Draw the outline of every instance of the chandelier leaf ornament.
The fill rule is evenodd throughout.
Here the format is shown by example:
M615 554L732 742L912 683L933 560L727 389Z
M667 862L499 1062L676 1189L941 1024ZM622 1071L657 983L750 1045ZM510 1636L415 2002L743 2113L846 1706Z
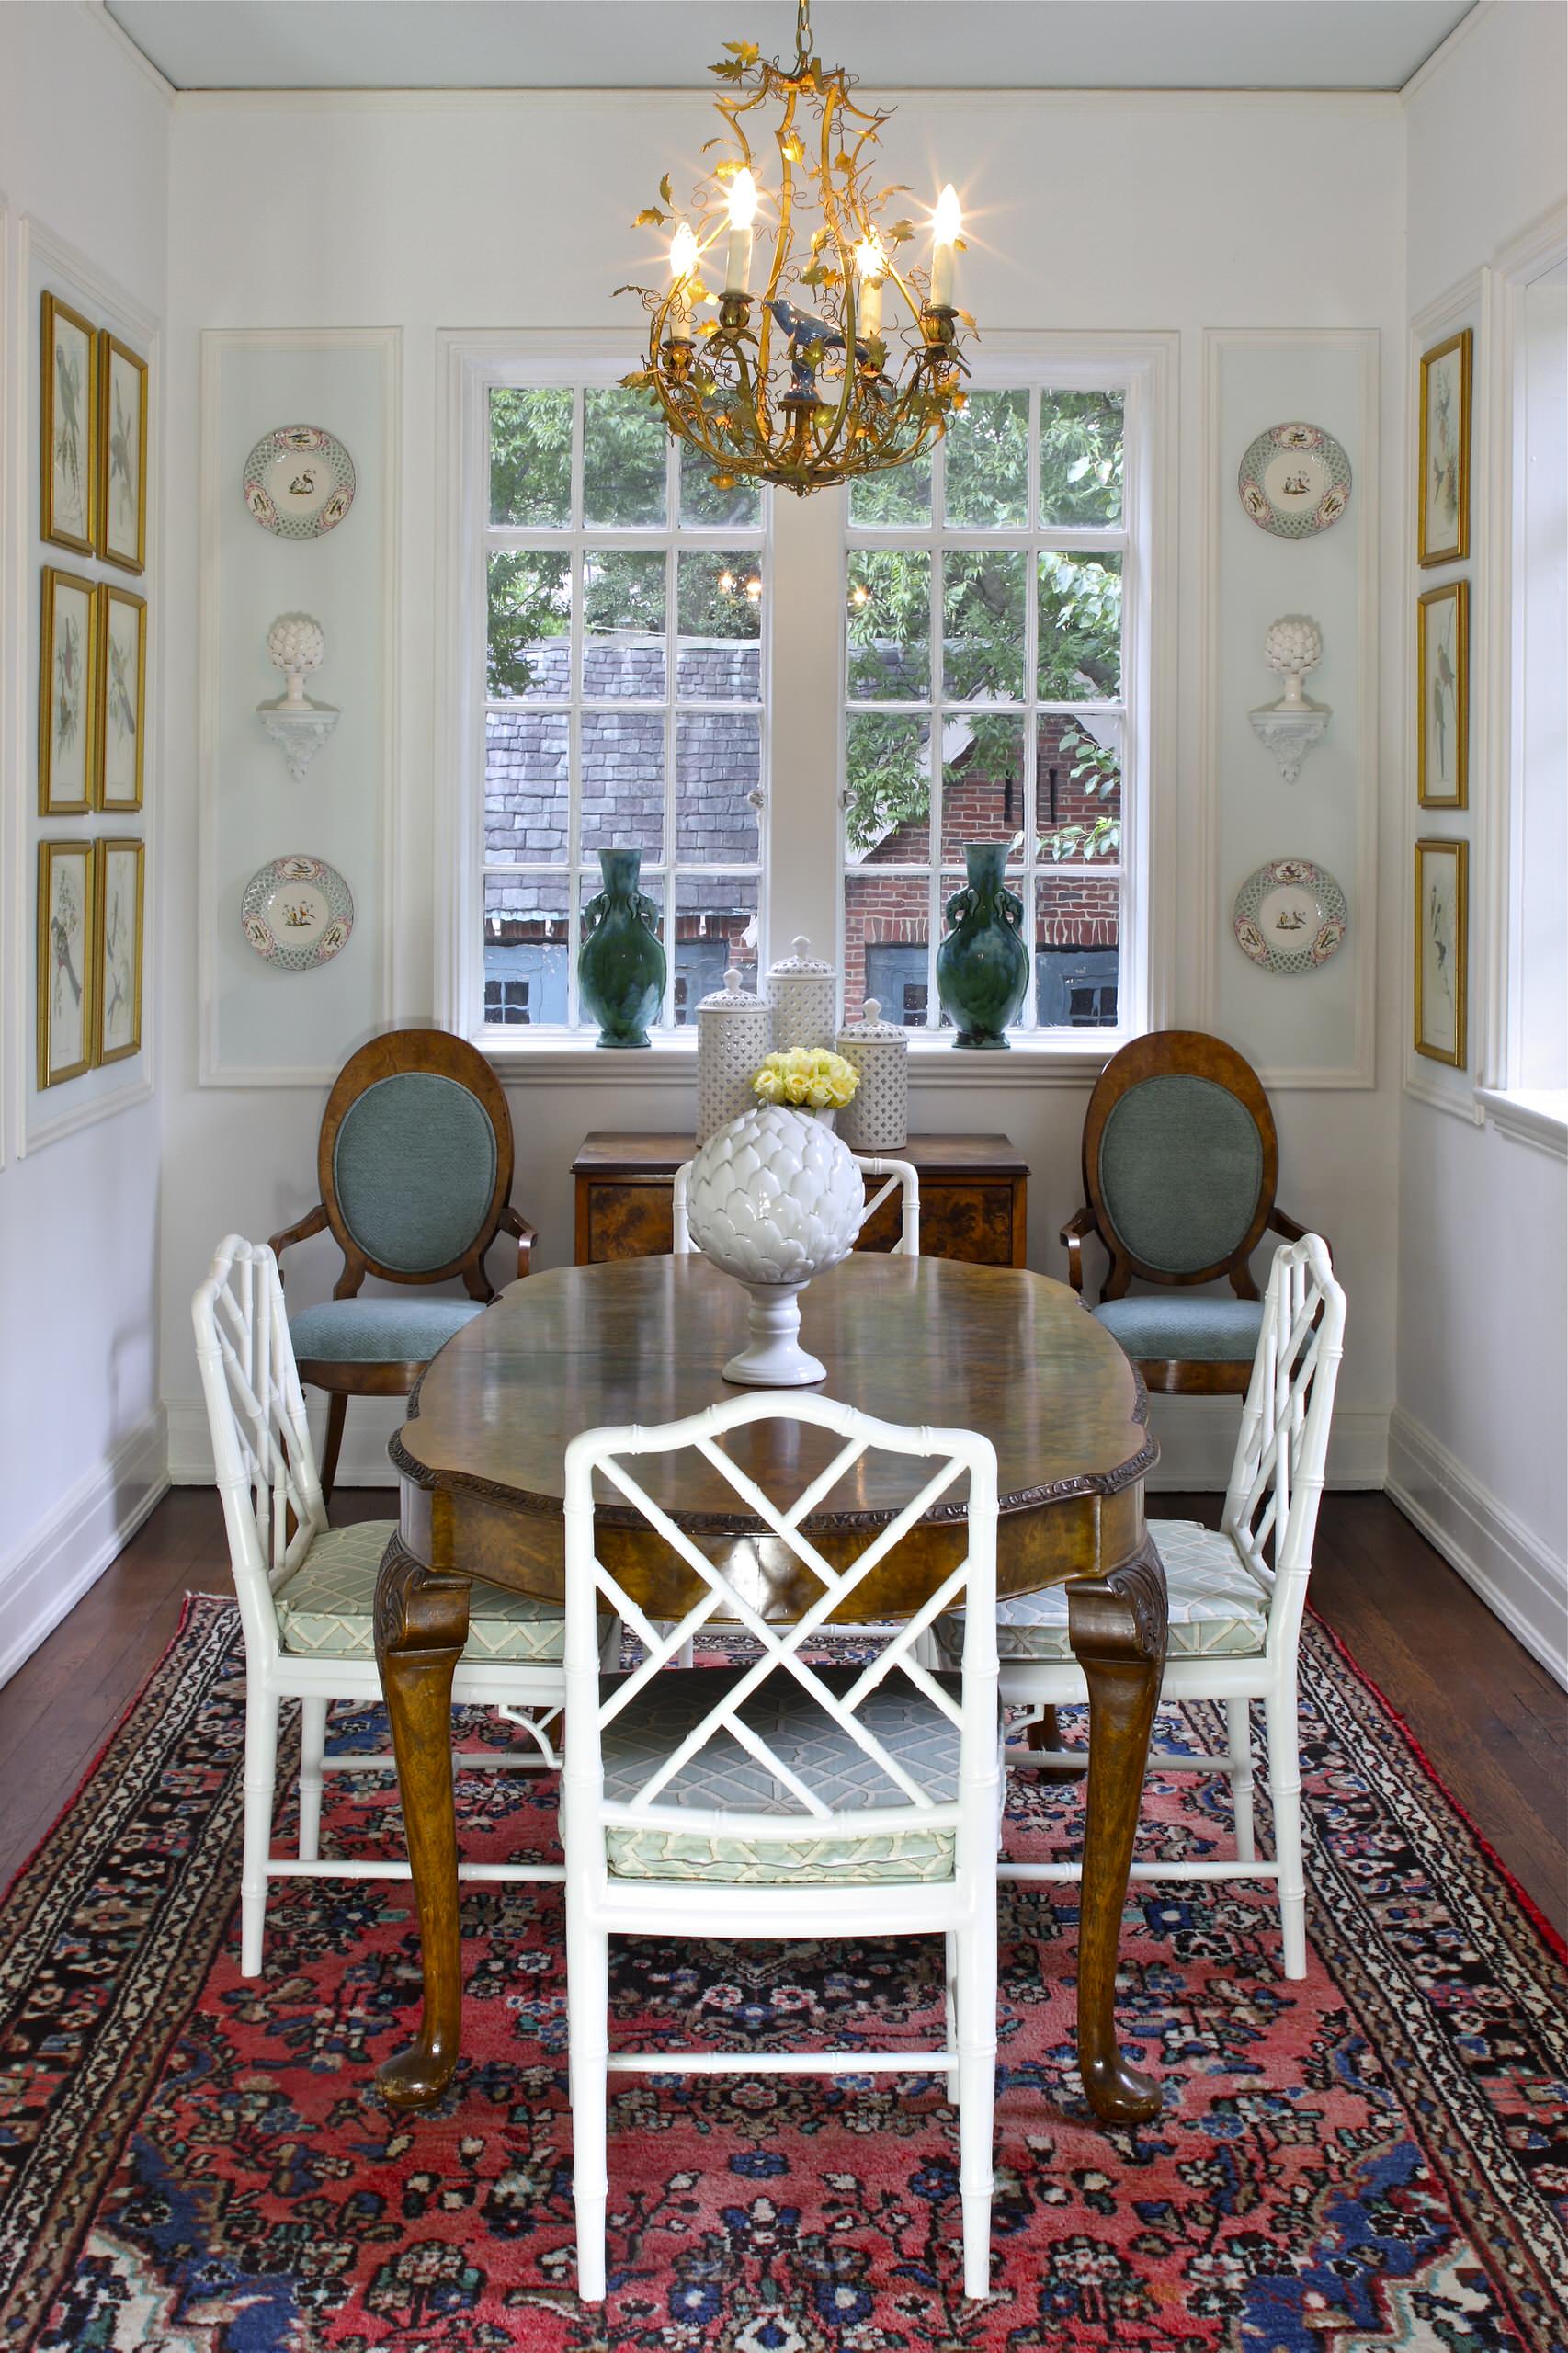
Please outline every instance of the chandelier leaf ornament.
M952 186L945 187L932 214L929 271L902 258L916 232L910 219L887 217L904 186L875 186L879 133L890 116L855 102L853 77L812 54L809 0L800 0L794 64L762 60L756 42L732 40L712 72L725 86L714 102L725 129L703 152L722 151L683 212L665 175L657 204L638 214L636 226L671 229L668 284L657 289L631 285L651 316L646 365L622 381L649 394L675 435L704 454L722 490L745 476L802 494L901 466L928 450L964 404L962 332L975 323L954 301L962 219Z

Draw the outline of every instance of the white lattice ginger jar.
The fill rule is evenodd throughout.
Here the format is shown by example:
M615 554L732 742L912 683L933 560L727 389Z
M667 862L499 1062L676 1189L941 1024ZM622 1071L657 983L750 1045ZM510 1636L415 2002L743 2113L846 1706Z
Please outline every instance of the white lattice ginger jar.
M855 1152L878 1153L898 1149L906 1142L908 1127L908 1038L906 1030L881 1019L881 1002L875 998L866 999L860 1021L846 1024L838 1034L836 1050L858 1072L860 1084L843 1115L842 1132L848 1146Z
M853 1249L865 1201L861 1173L847 1146L825 1123L802 1111L760 1104L717 1131L696 1154L687 1185L687 1225L698 1250L746 1288L751 1299L748 1347L724 1367L725 1379L755 1386L800 1386L825 1378L824 1368L799 1347L799 1293L814 1276L839 1263Z
M732 966L725 973L725 988L704 996L698 1007L697 1145L701 1146L722 1127L750 1110L756 1104L750 1081L772 1048L773 1009L758 995L742 988L740 970Z
M767 993L774 1012L774 1043L777 1051L832 1049L836 1017L836 977L832 964L810 955L810 938L802 935L791 939L792 955L773 963L767 975Z

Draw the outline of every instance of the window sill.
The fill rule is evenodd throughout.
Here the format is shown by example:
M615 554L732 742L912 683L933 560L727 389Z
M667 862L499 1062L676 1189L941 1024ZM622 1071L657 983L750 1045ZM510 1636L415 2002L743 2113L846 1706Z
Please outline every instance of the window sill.
M1568 1090L1495 1089L1479 1086L1475 1091L1475 1101L1499 1133L1560 1159L1568 1159Z
M482 1032L475 1042L505 1078L576 1085L670 1087L695 1086L698 1041L689 1030L678 1037L657 1037L646 1051L603 1050L574 1038L536 1034L525 1043L500 1033ZM1091 1085L1112 1054L1129 1040L1125 1033L1108 1031L1095 1033L1096 1043L1018 1041L1006 1053L960 1052L943 1039L911 1040L910 1078L913 1088L1064 1086Z

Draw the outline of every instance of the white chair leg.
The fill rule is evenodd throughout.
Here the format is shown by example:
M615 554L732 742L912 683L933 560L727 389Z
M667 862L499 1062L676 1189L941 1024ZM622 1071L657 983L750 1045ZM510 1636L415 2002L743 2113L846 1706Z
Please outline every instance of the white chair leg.
M1231 1697L1225 1702L1228 1729L1228 1744L1238 1861L1250 1862L1256 1859L1252 1756L1250 1727L1250 1701L1244 1698Z
M1278 1864L1284 1974L1291 1980L1306 1976L1305 1900L1296 1695L1293 1689L1269 1695L1265 1701L1269 1754L1269 1777L1274 1815L1274 1850Z
M299 1859L311 1862L319 1859L320 1823L323 1794L323 1761L329 1699L308 1697L301 1699L301 1759L299 1791Z
M957 1932L948 1931L945 1938L946 1996L945 2000L947 2045L949 2051L957 2051L958 2019L956 1995L959 1963ZM956 2064L949 2068L947 2077L947 2097L951 2104L958 2105L960 2094L960 2075Z
M958 1934L957 2007L960 2089L960 2174L965 2298L983 2299L989 2295L997 2008L997 1930L994 1903L983 1905L979 1916Z
M573 2131L573 2168L579 2297L585 2303L603 2303L606 2292L607 2138L608 1980L608 1938L604 1932L579 1921L568 1921L569 2075Z
M245 1748L244 1774L244 1835L241 1892L242 1928L241 1974L248 1978L259 1975L261 1971L278 1740L278 1696L257 1680L247 1687Z

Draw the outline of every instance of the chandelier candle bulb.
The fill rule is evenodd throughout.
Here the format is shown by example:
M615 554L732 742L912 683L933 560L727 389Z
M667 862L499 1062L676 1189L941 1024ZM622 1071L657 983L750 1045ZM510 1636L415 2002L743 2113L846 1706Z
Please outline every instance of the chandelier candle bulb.
M933 218L933 245L929 307L934 311L955 310L956 248L962 226L961 211L954 186L949 182L941 191Z
M728 200L729 233L724 292L728 295L749 295L754 241L754 222L759 200L756 182L750 170L743 167L731 181Z
M858 329L859 338L869 344L881 336L882 283L887 259L877 239L862 240L856 249L855 256L858 275L860 282L858 299Z
M694 282L698 273L699 255L695 235L689 224L683 222L676 232L670 248L670 267L675 288L669 319L671 340L688 342L691 338L691 306L695 292Z

